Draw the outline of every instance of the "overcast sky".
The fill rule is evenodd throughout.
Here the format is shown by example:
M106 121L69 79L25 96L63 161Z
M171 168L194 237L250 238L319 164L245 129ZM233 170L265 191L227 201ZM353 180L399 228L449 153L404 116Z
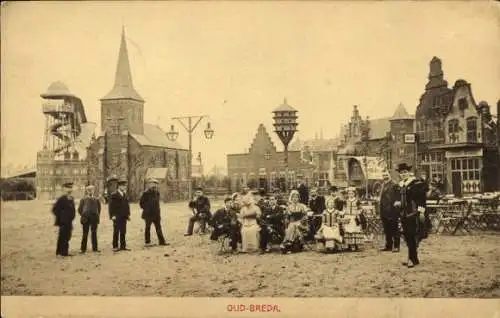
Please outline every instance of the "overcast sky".
M470 81L476 102L483 100L494 106L500 97L500 7L492 2L423 2L227 2L212 2L15 2L2 5L1 87L2 163L26 164L35 162L37 149L41 149L44 126L40 95L54 81L61 80L83 101L89 121L100 122L100 98L112 89L119 47L121 28L125 25L134 85L145 100L145 121L169 129L172 116L208 114L216 132L213 140L207 141L202 138L205 123L197 130L193 140L194 152L201 151L204 161L209 167L215 164L226 166L226 153L239 153L249 146L261 121L271 133L271 111L287 97L288 103L298 110L300 139L313 138L322 128L325 139L335 137L350 115L354 104L359 105L361 115L373 118L391 116L400 101L413 113L427 81L428 64L433 56L441 57L446 78L451 86L459 78ZM177 125L180 132L179 141L187 147L187 134ZM276 145L282 145L272 132Z

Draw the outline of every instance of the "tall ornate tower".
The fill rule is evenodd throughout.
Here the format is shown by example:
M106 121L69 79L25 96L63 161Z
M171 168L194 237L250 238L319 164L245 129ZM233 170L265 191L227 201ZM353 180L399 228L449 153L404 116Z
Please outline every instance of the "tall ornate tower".
M144 105L144 99L138 94L133 85L125 37L125 31L122 29L121 41L115 77L114 85L111 91L101 99L101 127L105 137L104 166L105 164L104 174L106 178L112 175L125 178L129 175L128 148L129 134L137 134L142 135L144 132L143 111Z

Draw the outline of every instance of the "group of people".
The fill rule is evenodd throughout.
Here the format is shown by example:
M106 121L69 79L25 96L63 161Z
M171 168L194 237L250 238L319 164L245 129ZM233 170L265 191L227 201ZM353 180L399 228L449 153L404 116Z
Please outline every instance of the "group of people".
M55 226L59 227L56 252L56 255L64 257L72 255L69 252L69 243L72 237L73 223L78 212L82 229L82 236L80 248L80 253L86 253L87 249L88 235L90 230L92 249L93 252L101 252L98 248L98 238L97 231L101 216L101 201L95 194L95 187L89 184L85 189L84 197L80 201L77 209L72 195L73 189L73 182L64 183L65 194L58 198L53 206L52 211L55 218ZM130 208L129 199L126 192L127 180L110 179L109 181L117 181L118 187L116 191L110 194L108 201L109 218L113 223L113 232L112 247L114 252L123 251L130 251L126 242L127 224L130 220ZM147 182L147 188L143 193L140 199L140 206L142 210L141 216L145 223L145 234L144 238L146 246L151 246L151 225L154 225L158 237L159 245L168 245L163 234L161 225L160 202L160 195L157 187L158 181L150 178Z
M189 202L189 208L193 211L185 235L189 236L193 234L194 226L198 221L201 233L206 233L207 226L213 228L210 238L217 241L220 236L229 237L232 252L246 252L259 251L263 253L270 252L272 244L279 244L282 252L287 254L302 250L308 243L316 242L321 251L340 251L346 249L357 251L366 240L367 221L355 188L346 188L346 198L340 190L333 185L327 197L321 196L316 188L312 189L307 203L297 190L292 190L287 201L277 194L271 195L265 198L265 194L257 191L251 191L236 193L224 200L224 206L212 215L210 201L203 193L202 188L197 188L194 199ZM427 195L437 195L435 189L430 189L422 179L413 177L410 166L404 163L397 166L401 181L396 184L391 178L389 173L385 173L383 186L380 195L380 216L384 230L386 243L382 251L399 252L401 230L408 248L408 259L404 264L410 268L420 263L417 251L420 242L427 237L430 223L426 203ZM72 194L72 183L65 183L64 187L66 191L55 203L52 210L55 217L55 225L59 227L56 255L69 256L69 243L72 233L74 220L78 211L83 231L80 249L81 254L86 252L89 230L91 234L92 250L99 253L97 232L101 214L101 202L94 194L94 186L87 186L77 209ZM109 196L109 217L113 223L113 235L112 246L114 251L129 251L126 244L127 224L130 220L130 205L126 190L127 180L118 180L118 189ZM162 232L160 210L160 197L157 180L149 178L147 190L143 192L139 203L145 225L144 241L146 246L151 246L150 226L154 225L158 239L159 245L168 245Z

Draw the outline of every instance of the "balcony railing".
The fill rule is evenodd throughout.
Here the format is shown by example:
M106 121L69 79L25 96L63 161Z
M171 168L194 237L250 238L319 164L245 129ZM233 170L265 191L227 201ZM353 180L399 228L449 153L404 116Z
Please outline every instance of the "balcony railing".
M59 112L72 113L74 112L73 105L65 103L61 104L48 103L44 103L42 106L43 113L54 113Z

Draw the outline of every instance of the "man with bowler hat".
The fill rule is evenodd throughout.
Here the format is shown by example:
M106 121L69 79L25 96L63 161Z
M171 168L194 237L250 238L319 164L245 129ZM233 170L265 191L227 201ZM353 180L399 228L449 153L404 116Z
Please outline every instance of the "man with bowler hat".
M120 179L118 182L118 189L111 194L109 204L109 214L110 218L113 222L113 239L112 244L114 252L121 251L131 251L126 246L126 233L127 223L130 219L130 207L126 190L127 181L124 179ZM118 238L119 240L119 246L118 243Z
M85 196L81 199L79 204L78 211L81 217L80 220L83 229L82 234L81 249L81 253L85 253L87 249L87 246L89 230L91 231L91 236L92 250L95 252L99 252L98 247L97 232L97 228L100 221L101 205L100 200L94 196L94 185L88 185L85 190Z
M400 211L394 204L395 202L400 200L400 191L399 187L391 178L390 173L384 170L383 177L383 183L380 198L380 215L385 236L385 247L381 251L386 251L399 252L400 248L399 217Z
M153 224L155 228L159 243L162 246L166 246L167 244L162 231L161 222L160 199L160 194L158 190L158 186L159 182L155 178L150 178L147 182L148 189L142 193L139 204L142 210L142 218L145 222L145 245L150 247L151 241L151 225Z
M395 207L399 208L401 212L401 220L404 236L408 249L408 261L402 264L410 268L411 268L419 264L418 253L418 238L419 234L420 220L423 216L425 212L426 196L425 189L425 185L422 180L421 180L409 175L412 167L404 163L398 165L397 170L401 177L401 181L399 185L400 189L400 200L395 202Z
M72 182L68 182L63 184L63 188L66 193L59 197L56 201L52 209L52 211L55 217L55 226L59 227L58 237L57 242L56 255L65 257L70 256L69 251L69 242L71 238L73 226L72 223L75 218L76 214L74 198L72 196L73 184Z

